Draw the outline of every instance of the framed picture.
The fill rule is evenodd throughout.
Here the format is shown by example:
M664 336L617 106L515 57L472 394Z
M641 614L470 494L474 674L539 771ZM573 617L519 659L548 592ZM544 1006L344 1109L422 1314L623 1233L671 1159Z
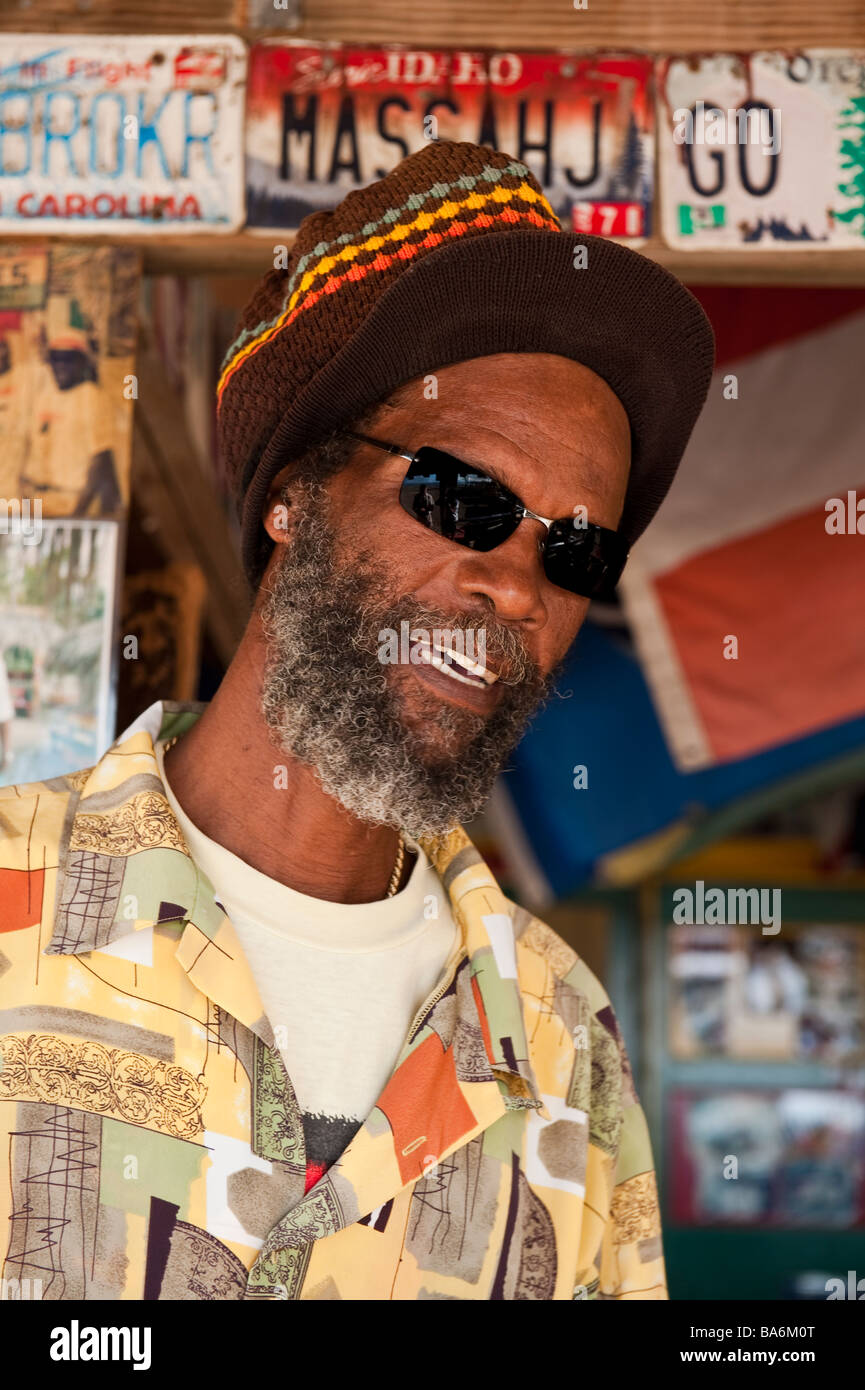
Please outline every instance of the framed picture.
M51 520L35 517L28 526L7 527L0 539L0 734L3 765L0 777L2 784L37 781L92 765L113 741L115 702L114 630L117 599L118 523L109 521Z
M738 1088L672 1092L670 1099L670 1207L674 1223L685 1225L764 1225L776 1227L850 1227L865 1223L865 1093L815 1088L750 1089Z
M865 927L834 924L799 924L785 928L784 935L766 936L746 927L671 927L669 933L670 1053L679 1059L715 1056L760 1060L816 1061L831 1065L852 1063L865 1057Z

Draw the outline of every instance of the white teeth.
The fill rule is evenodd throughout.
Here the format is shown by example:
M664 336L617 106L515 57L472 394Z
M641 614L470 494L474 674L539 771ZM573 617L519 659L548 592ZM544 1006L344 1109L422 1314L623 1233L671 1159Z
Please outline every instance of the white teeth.
M449 649L445 649L451 660L459 662L476 673L473 677L461 674L445 661L437 649L426 643L422 645L418 643L416 649L419 657L424 663L432 665L453 679L476 688L480 682L491 684L498 678L496 674Z
M432 649L418 645L418 655L425 664L430 664L458 682L477 688L479 679L461 675L450 666Z
M466 655L457 652L450 648L445 648L446 653L455 661L461 665L472 674L480 678L487 684L493 684L498 678L498 674L490 670L481 664L474 661Z

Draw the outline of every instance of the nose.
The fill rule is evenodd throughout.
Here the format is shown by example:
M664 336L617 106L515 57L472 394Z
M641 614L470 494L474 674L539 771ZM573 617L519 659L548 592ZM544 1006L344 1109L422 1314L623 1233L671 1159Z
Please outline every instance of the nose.
M544 574L541 559L541 551L546 533L543 524L525 517L507 541L487 553L464 549L461 554L456 577L456 588L470 607L480 601L486 606L490 606L501 621L520 625L531 630L537 630L545 625L548 615L542 588Z

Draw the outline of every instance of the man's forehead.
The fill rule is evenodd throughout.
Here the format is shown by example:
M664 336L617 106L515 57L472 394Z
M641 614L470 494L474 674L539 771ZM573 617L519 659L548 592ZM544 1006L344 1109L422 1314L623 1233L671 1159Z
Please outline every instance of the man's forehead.
M461 380L459 393L431 388L439 375L452 371L449 367L402 384L381 405L378 428L401 425L400 415L414 434L421 423L440 437L420 440L414 438L389 441L417 447L426 442L444 448L461 446L465 462L482 462L470 456L473 446L482 453L523 450L538 457L565 457L576 465L585 462L588 485L598 455L630 453L630 424L623 405L609 386L591 370L566 358L534 354L500 354L494 359L478 358L454 365L460 367L497 366L504 360L518 369L492 393L466 391ZM548 396L539 404L538 387L543 385L549 364L563 364L571 387L554 402ZM472 380L472 370L463 375L467 386ZM603 487L602 472L594 480ZM523 370L531 365L533 374Z
M515 416L534 417L538 393L565 396L562 403L568 410L595 412L597 406L610 408L626 417L625 407L609 384L588 366L562 355L545 353L496 353L445 365L401 383L381 404L386 413L396 410L432 408L434 414L451 404L458 408L470 404L472 409L487 407L493 411L508 407ZM451 388L458 381L458 394Z

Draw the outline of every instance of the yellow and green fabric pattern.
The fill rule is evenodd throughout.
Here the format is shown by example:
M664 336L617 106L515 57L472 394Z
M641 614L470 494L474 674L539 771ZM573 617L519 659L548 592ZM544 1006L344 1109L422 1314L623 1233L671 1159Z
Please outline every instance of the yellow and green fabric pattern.
M505 897L463 830L424 844L452 903L460 940L418 1017L379 1100L340 1158L304 1193L306 1162L300 1111L233 927L190 855L166 800L153 745L185 732L204 707L159 702L143 715L93 768L47 781L0 789L0 1136L7 1159L0 1175L0 1269L5 1280L38 1281L43 1299L160 1300L666 1299L655 1177L646 1126L609 998L575 952L549 928Z

